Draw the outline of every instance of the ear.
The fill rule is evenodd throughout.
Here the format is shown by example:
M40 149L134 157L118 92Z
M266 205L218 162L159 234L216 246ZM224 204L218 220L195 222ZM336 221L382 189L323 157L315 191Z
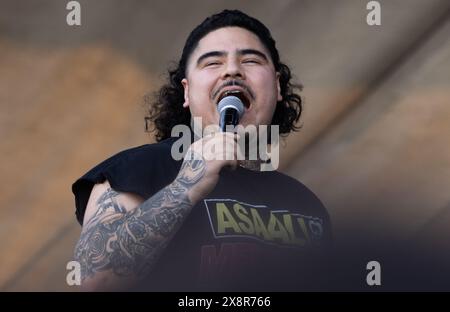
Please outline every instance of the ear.
M189 107L189 88L188 81L185 77L181 82L184 88L184 100L183 107L185 108Z
M280 73L278 72L276 72L277 86L277 101L282 101L283 99L282 94L281 96L280 80Z

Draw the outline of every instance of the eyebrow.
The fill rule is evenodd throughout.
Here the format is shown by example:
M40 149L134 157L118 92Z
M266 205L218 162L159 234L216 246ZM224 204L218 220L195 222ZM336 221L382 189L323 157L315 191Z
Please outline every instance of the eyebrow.
M204 53L204 54L200 56L197 60L197 65L198 65L205 59L211 57L222 57L226 55L228 53L224 51L212 51L210 52Z
M197 65L198 65L205 59L211 57L222 57L228 54L227 53L226 51L211 51L206 53L205 53L198 58L197 61ZM251 54L256 55L262 58L267 62L268 60L267 56L262 52L254 49L241 49L243 50L238 50L238 55L242 56Z
M251 54L256 55L262 58L266 61L268 61L268 59L266 55L262 52L258 50L252 49L245 49L241 50L238 50L238 54L242 56L242 55L246 55Z

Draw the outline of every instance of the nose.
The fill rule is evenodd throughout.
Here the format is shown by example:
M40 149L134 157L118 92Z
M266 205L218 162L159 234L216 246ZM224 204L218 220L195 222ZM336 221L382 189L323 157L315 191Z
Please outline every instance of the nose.
M233 58L233 59L228 60L226 65L222 74L222 79L226 80L227 79L234 78L245 79L245 75L240 63L239 60Z

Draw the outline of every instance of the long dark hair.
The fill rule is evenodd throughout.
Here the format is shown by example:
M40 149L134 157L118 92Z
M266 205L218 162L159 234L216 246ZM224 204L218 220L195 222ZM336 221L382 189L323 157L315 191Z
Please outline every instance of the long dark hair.
M181 82L186 76L186 68L188 59L200 40L210 32L220 28L234 26L246 29L254 33L261 41L269 51L276 71L280 73L280 85L282 101L278 100L271 124L279 126L279 134L286 135L292 131L297 131L300 127L296 125L302 112L302 98L294 91L301 91L302 86L291 82L292 75L288 66L280 62L279 56L275 41L266 26L256 19L238 10L225 10L207 18L191 32L185 43L180 61L173 68L168 70L168 81L154 94L145 95L144 102L148 107L149 116L145 120L154 123L154 128L150 130L155 132L156 141L160 141L170 137L172 128L177 125L182 124L190 126L191 116L189 109L182 106L184 102L184 89Z

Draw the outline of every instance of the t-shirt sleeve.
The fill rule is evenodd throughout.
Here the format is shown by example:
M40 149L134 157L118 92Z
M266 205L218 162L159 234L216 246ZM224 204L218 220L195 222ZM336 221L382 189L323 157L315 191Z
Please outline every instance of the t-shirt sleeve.
M82 226L85 211L92 189L96 183L104 183L107 179L114 191L133 193L138 195L145 199L149 198L161 189L173 181L177 174L180 167L181 163L173 160L170 153L170 145L159 143L154 144L149 144L123 151L105 160L90 170L84 175L76 180L72 187L72 191L75 197L76 215L78 221Z

